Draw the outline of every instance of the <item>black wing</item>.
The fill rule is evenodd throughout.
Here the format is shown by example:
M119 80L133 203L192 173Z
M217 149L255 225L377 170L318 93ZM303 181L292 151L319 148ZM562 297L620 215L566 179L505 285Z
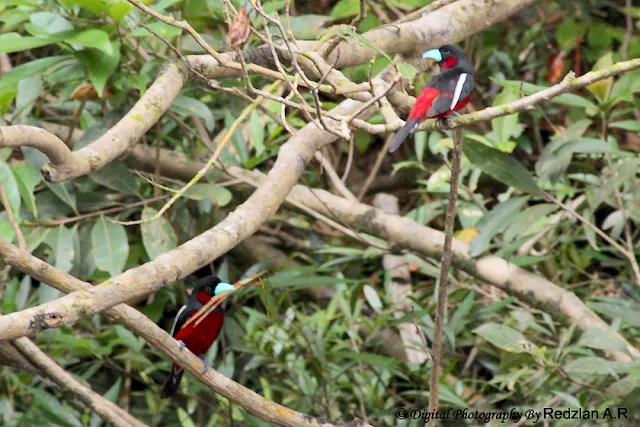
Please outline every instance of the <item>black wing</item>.
M170 334L173 336L179 331L186 321L191 314L192 310L191 309L187 310L187 305L183 305L176 315Z
M429 82L428 86L438 90L440 93L434 100L431 107L427 112L427 117L434 117L452 110L459 101L464 99L470 95L474 87L473 74L461 72L453 69L447 70L441 73ZM460 82L462 85L459 95L456 99L456 88Z

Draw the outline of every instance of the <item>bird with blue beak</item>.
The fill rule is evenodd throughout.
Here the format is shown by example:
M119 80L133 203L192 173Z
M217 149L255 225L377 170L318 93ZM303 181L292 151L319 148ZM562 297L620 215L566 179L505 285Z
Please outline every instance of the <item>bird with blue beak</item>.
M221 304L202 319L189 323L183 327L188 320L197 313L214 297L226 292L233 292L236 288L231 284L222 282L218 277L211 275L198 280L185 305L181 307L176 316L170 333L178 342L181 348L185 347L202 359L205 366L204 373L208 370L209 366L205 355L218 336L223 326L225 312ZM173 362L171 372L161 392L161 397L166 398L175 395L185 370Z
M395 152L405 140L416 131L421 122L429 118L441 118L452 114L461 109L469 102L474 85L473 66L464 50L454 45L445 45L437 49L432 49L423 53L423 58L435 60L439 64L441 72L430 81L422 91L411 110L404 126L400 128L390 143L389 152Z

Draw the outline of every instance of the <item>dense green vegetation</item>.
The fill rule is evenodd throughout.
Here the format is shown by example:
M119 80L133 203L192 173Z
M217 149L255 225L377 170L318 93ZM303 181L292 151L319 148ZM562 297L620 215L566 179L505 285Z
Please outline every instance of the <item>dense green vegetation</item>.
M394 307L398 285L395 272L382 266L386 243L379 236L346 234L339 215L333 218L342 228L331 227L305 211L285 203L257 234L196 274L216 273L229 282L268 268L264 292L258 287L239 291L228 300L224 333L207 356L213 368L269 399L304 413L340 421L356 416L374 425L423 426L423 420L398 421L396 408L427 408L429 363L408 363L397 330L403 322L419 328L427 342L410 344L422 357L432 341L439 261L405 251L393 252L405 259L414 295L401 314ZM573 293L636 349L640 340L640 278L629 259L637 259L640 233L640 96L640 71L632 71L557 97L528 111L466 126L455 236L469 244L473 257L494 254ZM454 268L448 288L440 408L498 411L579 408L594 410L626 406L634 420L600 421L593 425L637 425L640 415L640 362L609 359L602 350L627 351L622 340L600 329L584 330L551 315L553 301L527 302ZM167 61L177 58L167 41L186 56L205 52L188 34L139 11L125 0L7 0L0 2L0 52L11 65L0 74L0 125L55 123L84 130L72 148L83 148L112 127L138 100ZM0 212L0 238L19 244L7 208L16 216L29 252L69 274L95 284L150 261L214 226L246 200L253 188L216 170L175 202L159 220L131 226L114 223L152 217L189 178L138 171L126 157L82 177L56 184L45 182L39 172L46 159L36 148L0 148L0 179L10 205ZM625 1L540 1L465 41L476 66L476 89L468 111L508 103L557 83L572 69L577 76L640 56L640 7L634 4L626 14ZM30 338L63 368L149 426L269 425L186 374L181 394L169 401L159 399L159 387L172 363L161 352L109 317L97 314L71 325L40 332ZM399 199L400 214L442 231L450 177L451 132L420 132L393 155L387 155L362 201L371 205L377 193L390 193ZM248 104L246 99L217 85L247 93L243 79L226 78L209 85L195 79L184 86L170 108L139 143L206 162L228 128ZM100 426L105 422L48 380L10 367L0 367L0 425ZM312 40L337 34L357 45L360 34L393 21L429 2L414 0L365 1L367 14L359 19L359 0L293 2L288 26L296 40ZM268 173L282 144L308 121L300 111L268 99L241 124L220 156L221 164ZM144 2L157 11L187 20L217 52L227 51L227 9L219 0L161 0ZM355 130L353 161L349 161L350 141L329 145L323 153L341 177L349 164L346 187L357 196L388 136ZM7 314L50 301L63 293L13 268L0 279L0 313ZM191 287L187 279L130 304L167 330ZM355 83L366 82L390 63L382 51L374 61L341 70ZM305 170L299 184L338 192L324 168L314 161ZM433 74L429 69L403 86L415 96ZM288 1L264 0L264 11L284 17ZM255 75L250 78L253 87L270 91L271 80ZM324 111L340 103L340 96L320 95ZM262 18L251 13L253 28L265 35ZM262 45L260 38L251 34L243 50ZM572 207L584 220L569 215L555 200ZM338 26L356 19L358 33ZM578 425L575 421L550 420L551 426ZM304 90L301 95L313 106L312 92ZM378 112L368 122L385 123ZM413 66L400 70L412 77Z

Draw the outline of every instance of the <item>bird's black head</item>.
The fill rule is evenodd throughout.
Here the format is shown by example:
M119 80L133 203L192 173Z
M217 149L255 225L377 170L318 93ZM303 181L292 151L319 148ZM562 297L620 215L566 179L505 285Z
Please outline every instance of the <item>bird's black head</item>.
M193 294L197 295L201 292L203 292L210 297L213 297L215 294L215 290L217 286L221 281L218 277L211 275L200 279L196 283L196 285L193 291Z
M473 68L468 56L463 49L455 45L445 45L437 49L432 49L423 53L423 58L430 58L435 60L439 63L441 70L456 67L462 68L467 72L472 72Z

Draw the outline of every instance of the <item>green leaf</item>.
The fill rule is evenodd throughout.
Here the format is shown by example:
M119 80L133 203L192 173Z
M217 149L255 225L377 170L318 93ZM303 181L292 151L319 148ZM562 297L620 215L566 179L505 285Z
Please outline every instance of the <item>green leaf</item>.
M41 182L41 175L26 164L18 164L13 167L13 173L16 179L18 189L23 201L33 214L36 221L38 221L38 215L34 191L35 187Z
M232 200L232 193L227 189L218 185L212 184L195 184L187 190L184 195L188 198L194 200L200 200L207 199L221 207L226 205Z
M48 235L52 230L52 228L46 227L36 227L32 232L25 236L25 240L27 244L27 250L31 253L37 249L46 239Z
M50 34L73 30L74 28L72 24L66 19L60 15L48 12L37 12L30 15L30 22L45 32Z
M416 132L414 135L414 146L416 154L417 160L419 163L423 163L425 150L427 145L427 132Z
M626 345L609 331L598 328L590 328L585 330L579 340L578 344L588 347L603 350L609 350L622 352L626 352Z
M43 304L58 298L62 295L62 292L57 289L43 283L41 283L38 289L38 304Z
M16 96L16 112L21 112L23 117L29 115L35 102L40 96L43 90L43 83L40 73L23 79L18 82L18 88Z
M92 228L91 233L91 240L93 248L94 260L97 267L102 270L110 273L112 277L117 275L122 272L129 254L129 247L126 232L122 225L109 222L101 215Z
M292 16L289 19L290 27L294 37L297 39L310 40L316 39L322 32L325 28L324 25L328 22L332 20L330 16L311 14L304 14L306 15ZM275 32L276 28L272 26L272 32ZM263 8L267 9L267 4L265 4Z
M515 215L511 224L506 230L504 234L504 241L511 242L516 238L537 233L546 224L548 215L554 212L559 208L556 204L540 203L525 209Z
M94 13L97 14L103 13L107 11L107 0L59 0L64 4L68 6L73 5L78 5L89 10Z
M171 110L184 115L195 115L203 119L207 130L212 131L215 125L215 120L212 111L201 101L197 99L183 96L176 97L171 106Z
M29 294L31 290L31 276L25 274L20 282L19 288L16 294L15 299L16 309L20 310L24 309L28 300Z
M70 426L75 427L82 427L82 423L69 408L62 404L52 395L40 389L32 388L31 391L34 398L34 402L42 411L47 420L54 425ZM48 422L44 424L51 425Z
M483 253L488 247L493 237L507 228L511 222L510 221L527 201L527 197L516 197L508 200L496 206L488 213L483 216L479 221L476 226L480 234L472 239L469 248L470 255L475 257Z
M622 305L608 302L589 302L587 306L598 312L606 315L612 318L618 318L630 325L636 327L640 327L640 311L629 308Z
M90 229L89 225L85 226L78 230L78 225L74 226L74 249L76 253L73 262L73 267L70 273L74 276L84 280L89 279L96 269L96 266L93 257L90 235Z
M236 154L239 155L241 161L244 165L248 161L249 157L248 149L248 145L243 136L241 131L237 128L232 134L231 141ZM226 131L228 131L236 119L229 109L224 109L224 120Z
M193 422L188 414L185 410L181 408L177 408L177 414L179 423L180 421L180 426L183 427L196 427L195 423Z
M614 80L613 76L604 79L596 82L586 87L586 89L593 93L597 97L600 102L607 100L612 89ZM593 67L591 71L597 71L609 67L613 64L613 56L612 52L609 52L599 59Z
M471 140L467 140L463 146L464 153L469 159L473 163L483 171L497 180L507 185L518 189L523 192L535 195L540 195L540 189L528 170L518 162L500 151L487 146L481 143Z
M614 363L602 358L596 357L582 357L571 361L564 366L564 370L568 373L585 374L615 374Z
M167 39L171 39L177 37L182 31L181 29L171 26L162 22L155 22L146 25L157 34ZM131 34L132 36L137 37L149 37L153 35L145 28L143 27L137 27Z
M367 300L369 304L378 314L382 313L382 303L380 298L378 294L374 288L369 285L364 285L363 290L364 295Z
M358 15L360 10L360 0L340 0L332 9L330 15L335 19L340 19L356 15Z
M52 34L48 36L33 37L27 36L23 37L16 33L8 33L0 36L0 53L9 53L23 51L61 42L66 42L82 46L95 48L103 51L108 54L112 54L112 48L107 33L103 31L94 29L80 31L68 31Z
M613 151L613 147L608 142L592 138L581 138L579 139L567 142L554 151L553 152L553 156L560 156L569 155L575 153L600 153Z
M70 193L69 188L70 184L68 182L56 183L53 184L45 182L45 183L49 188L59 199L72 208L74 212L77 212L76 197L75 193Z
M7 195L10 204L12 209L15 213L19 213L21 205L21 199L18 184L15 177L10 168L4 161L0 161L0 181L2 184Z
M250 138L255 148L255 155L260 156L264 152L265 148L264 142L265 136L265 132L264 127L257 112L255 110L250 113L249 130Z
M118 378L104 395L103 395L105 399L112 402L116 402L119 395L122 382L122 378L118 376ZM90 422L89 427L98 427L103 425L103 421L98 414L94 412L91 417L91 421Z
M108 13L116 22L119 22L133 10L135 7L125 0L111 0L109 4Z
M65 55L61 56L55 56L40 58L15 67L10 71L3 73L0 80L0 88L7 86L12 86L23 79L46 70L50 70L57 65L72 58L70 55Z
M131 332L127 329L119 325L115 325L115 331L118 337L124 345L128 347L132 350L136 352L141 352L144 342L137 337Z
M590 208L595 211L603 201L615 195L616 189L620 188L623 184L633 182L635 176L640 166L640 159L636 158L628 158L623 160L620 164L616 165L615 174L609 176L603 184L598 188L593 189L593 195L589 200Z
M104 167L96 171L89 174L90 179L106 187L123 193L140 197L135 176L130 171L121 161L117 160L108 164Z
M492 127L495 133L498 142L506 142L510 141L515 132L514 132L518 123L519 114L517 113L493 119L492 120ZM492 106L497 106L515 101L519 98L519 88L514 86L506 86L500 94L495 99Z
M473 330L473 332L479 335L494 345L506 351L513 353L530 353L536 346L524 337L522 333L504 325L493 323L486 323Z
M624 397L632 393L635 389L640 388L640 378L636 377L629 376L613 383L604 390L607 395L613 395L617 396Z
M71 270L73 263L74 255L73 234L72 230L64 227L64 225L59 225L58 227L54 228L44 241L51 247L52 251L51 256L55 258L55 263L52 263L55 267L67 273Z
M173 228L169 222L162 216L156 220L148 222L141 223L141 231L143 243L149 257L152 261L160 255L177 247L177 237ZM158 211L150 207L146 207L142 212L141 220L147 220L155 215Z
M548 100L551 102L563 105L586 108L594 108L596 107L594 103L583 97L573 94L563 94ZM497 84L505 87L508 86L512 86L519 89L522 88L523 95L528 96L548 88L547 86L537 85L526 82L511 80L490 79Z
M80 46L95 48L102 51L108 55L112 55L114 54L111 42L107 33L101 30L91 29L79 32L74 32L64 39L67 43L82 45Z
M8 219L6 212L0 212L0 237L10 242L13 242L15 235L15 231L13 227Z
M78 57L86 66L89 74L89 78L99 96L104 98L104 90L108 79L116 69L120 60L120 42L116 40L112 42L112 53L109 54L99 50L91 49L78 53Z
M609 127L618 128L634 132L640 132L640 120L625 120L621 121L615 122L609 124Z
M52 37L23 37L16 33L9 33L0 35L0 53L10 53L28 50L44 46L55 43Z
M412 65L408 63L400 63L395 66L400 74L401 75L410 82L414 82L413 81L418 72L418 70Z
M548 180L552 183L556 183L565 172L571 161L571 153L567 153L563 155L557 155L555 152L563 145L569 141L579 139L586 131L591 124L591 120L581 120L566 128L564 133L553 138L551 143L547 144L536 163L535 168L537 174L540 179L544 181Z

